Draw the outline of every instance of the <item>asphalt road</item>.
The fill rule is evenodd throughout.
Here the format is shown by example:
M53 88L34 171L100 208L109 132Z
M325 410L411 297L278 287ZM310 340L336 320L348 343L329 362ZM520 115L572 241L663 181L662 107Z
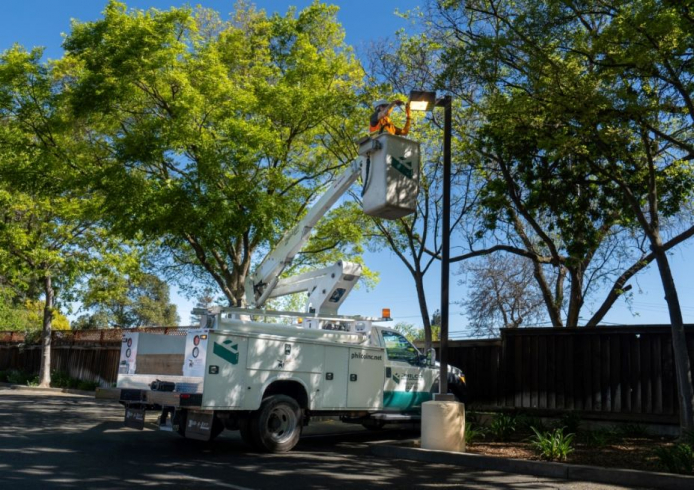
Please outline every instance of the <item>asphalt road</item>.
M299 445L290 453L278 455L252 453L234 432L225 432L211 444L183 439L175 434L154 430L154 416L144 431L123 428L121 405L82 396L18 391L0 387L0 488L7 489L164 487L180 489L195 488L220 488L237 490L266 489L295 490L381 487L408 488L532 489L608 490L620 487L566 481L488 471L471 471L464 468L400 460L383 460L370 455L367 442L377 440L410 438L418 436L413 430L386 429L377 433L332 421L319 423L306 429Z

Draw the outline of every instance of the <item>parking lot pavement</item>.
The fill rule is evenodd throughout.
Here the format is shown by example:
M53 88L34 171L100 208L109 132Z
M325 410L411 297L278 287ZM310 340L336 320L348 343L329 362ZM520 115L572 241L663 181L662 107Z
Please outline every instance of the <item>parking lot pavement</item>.
M235 432L226 432L210 444L187 440L175 434L154 430L154 416L143 432L124 428L122 422L123 409L120 405L87 397L53 393L20 392L0 387L0 488L118 488L148 486L175 488L223 488L236 490L271 489L291 490L295 489L354 488L393 486L397 488L543 489L600 490L616 489L621 487L560 481L544 478L487 471L468 471L464 468L400 460L379 459L369 454L367 442L379 439L399 439L416 437L416 432L398 429L373 432L332 421L318 423L307 428L301 441L294 451L284 454L261 454L250 452Z

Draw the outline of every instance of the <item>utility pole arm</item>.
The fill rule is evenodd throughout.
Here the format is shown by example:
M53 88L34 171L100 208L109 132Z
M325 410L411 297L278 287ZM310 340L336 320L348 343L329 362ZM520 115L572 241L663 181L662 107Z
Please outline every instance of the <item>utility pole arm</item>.
M288 232L284 236L273 251L268 254L253 274L248 276L245 283L246 300L249 306L261 308L267 299L274 296L273 292L279 281L279 277L286 267L290 265L293 259L309 239L311 231L316 224L330 209L340 197L344 195L360 174L361 167L359 158L351 163L346 171L341 174L311 208L303 219Z

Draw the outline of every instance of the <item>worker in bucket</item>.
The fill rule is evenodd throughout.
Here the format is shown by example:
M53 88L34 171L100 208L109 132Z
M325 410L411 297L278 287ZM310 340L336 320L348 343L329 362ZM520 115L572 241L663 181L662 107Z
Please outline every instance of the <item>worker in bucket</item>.
M405 136L409 133L411 118L410 106L409 102L405 104L406 118L406 122L403 128L396 127L389 116L393 109L397 106L401 106L405 103L399 99L389 102L383 99L374 102L374 111L370 118L370 123L369 132L371 136L377 136L385 132L396 135Z

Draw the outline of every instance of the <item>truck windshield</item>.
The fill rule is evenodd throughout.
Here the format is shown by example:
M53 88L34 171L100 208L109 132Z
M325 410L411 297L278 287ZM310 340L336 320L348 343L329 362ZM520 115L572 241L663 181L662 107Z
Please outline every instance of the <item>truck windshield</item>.
M417 350L405 337L398 333L384 330L382 333L388 358L391 360L404 361L412 364L417 362L419 358L419 354Z

